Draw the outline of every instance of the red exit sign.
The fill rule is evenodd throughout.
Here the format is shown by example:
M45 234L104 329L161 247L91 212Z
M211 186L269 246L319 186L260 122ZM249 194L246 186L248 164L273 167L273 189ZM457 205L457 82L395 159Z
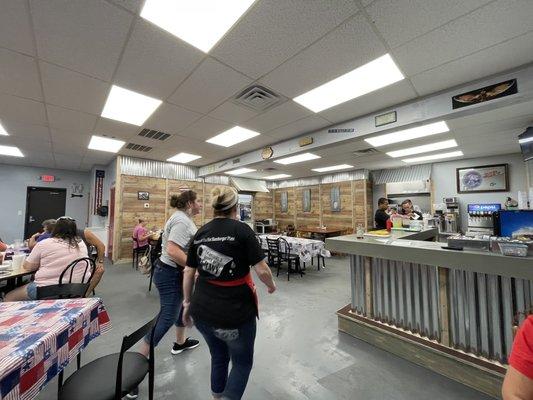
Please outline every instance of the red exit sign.
M41 181L46 182L55 182L55 176L51 175L41 175Z

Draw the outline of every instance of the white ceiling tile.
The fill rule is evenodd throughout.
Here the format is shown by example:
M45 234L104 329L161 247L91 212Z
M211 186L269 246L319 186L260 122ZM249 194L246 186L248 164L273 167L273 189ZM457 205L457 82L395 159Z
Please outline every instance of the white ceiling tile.
M50 127L55 128L88 134L92 132L98 117L94 115L48 104L46 106L48 117Z
M162 99L167 98L178 86L204 57L202 52L179 40L171 34L144 20L139 19L134 28L119 66L114 82L119 85L146 95Z
M133 16L129 13L101 0L83 1L61 0L49 1L31 0L31 7L39 56L44 59L70 68L104 80L110 80L116 66L120 52L124 44Z
M180 135L186 137L204 141L226 130L227 130L234 126L230 123L205 116L199 120L195 122L190 126L184 130L179 133ZM205 143L206 146L213 146L216 148L221 149L221 147L209 143Z
M268 132L268 136L272 137L278 140L284 140L301 135L312 132L325 127L331 125L331 122L319 116L315 115L309 116L276 129Z
M474 81L479 78L496 74L533 61L533 32L531 32L501 44L486 49L465 57L423 72L410 78L413 84L420 95L425 95L465 83Z
M215 60L211 58L207 58L179 87L175 93L168 100L168 101L192 110L203 113L207 113L226 99L232 96L250 84L252 80Z
M23 122L16 122L2 121L2 124L9 134L10 135L15 137L30 138L37 141L41 140L48 141L50 140L50 136L49 127L42 125L35 125Z
M398 62L404 73L411 76L502 42L528 32L532 29L531 15L533 15L533 1L525 0L499 0L453 21L448 24L393 50L393 55Z
M44 62L40 62L44 92L46 102L72 109L81 111L97 115L101 114L110 86L108 83Z
M76 167L80 165L81 161L80 155L76 154L67 153L65 154L58 152L60 151L55 150L54 153L54 158L56 162L56 165L61 168L66 168L67 164L68 166L72 166L77 163Z
M19 0L2 0L0 3L0 45L8 48L28 54L34 55L35 53L29 15L28 11L27 2Z
M107 165L116 157L115 153L106 152L94 150L88 150L82 160L82 164L101 165Z
M415 99L417 96L407 80L403 80L387 87L360 97L324 111L319 114L326 119L335 123L341 122L371 113L377 112L387 108L409 100Z
M378 0L366 9L372 20L377 28L391 47L396 47L428 32L456 18L466 14L479 7L490 2L492 0Z
M146 0L109 0L113 3L123 7L135 13L139 13L145 1Z
M376 0L361 0L362 5L365 7L366 7L374 2Z
M289 2L272 0L264 0L256 3L240 22L231 30L227 34L211 53L220 60L253 78L258 78L271 70L322 36L345 19L357 12L358 8L355 1L347 0L335 0L333 5L331 0L293 0Z
M70 145L77 146L86 150L91 138L91 134L84 134L77 131L61 130L53 128L50 129L52 141L55 144L59 144L64 143Z
M170 157L175 155L180 152L185 152L202 156L203 159L208 155L209 150L214 154L217 150L212 147L207 145L204 140L197 140L192 138L176 135L164 142L164 146L162 146L157 150L165 154L165 160Z
M241 123L252 118L258 114L257 112L247 108L238 105L234 103L230 100L228 100L220 105L209 114L211 117L237 124Z
M1 67L0 74L0 92L31 98L37 100L42 100L42 96L40 84L38 76L37 65L35 59L29 56L23 55L19 53L4 49L0 49L0 63Z
M100 118L97 123L95 128L93 134L105 136L125 140L141 132L143 128L138 126L117 121L105 118Z
M145 123L144 127L161 131L173 134L178 132L184 129L190 125L195 121L201 118L203 114L196 113L168 103L163 103Z
M18 97L0 94L0 119L4 122L24 122L29 124L46 125L47 123L44 104L35 100L25 99Z
M356 15L353 19L344 24L262 78L261 81L271 88L289 97L293 98L377 58L388 52L380 40L375 34L364 16Z
M28 151L40 151L43 155L52 151L52 147L50 137L48 134L46 137L43 137L38 140L34 138L30 137L24 137L14 136L2 137L1 144L6 145L11 145L19 147L24 155Z
M262 133L266 133L279 127L301 119L312 114L312 112L291 100L284 103L269 110L243 123L242 126L256 131Z

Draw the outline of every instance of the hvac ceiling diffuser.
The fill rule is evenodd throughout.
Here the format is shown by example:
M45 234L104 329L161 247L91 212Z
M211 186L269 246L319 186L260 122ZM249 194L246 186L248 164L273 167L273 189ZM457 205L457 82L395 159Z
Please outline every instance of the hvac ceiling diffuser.
M258 85L254 85L245 89L234 98L233 102L238 105L244 106L258 112L262 112L279 104L287 100L286 98L273 92L273 91L263 86Z
M152 147L141 145L133 143L128 143L125 148L133 151L146 152L148 152L152 150Z
M171 137L171 134L166 133L159 131L145 128L137 135L147 138L155 140L164 141L170 137Z

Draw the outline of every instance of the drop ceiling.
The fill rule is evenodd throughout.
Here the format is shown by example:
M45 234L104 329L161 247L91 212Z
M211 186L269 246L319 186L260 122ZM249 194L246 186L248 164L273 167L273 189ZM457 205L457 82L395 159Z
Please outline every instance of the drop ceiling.
M189 165L203 166L337 123L533 62L533 2L528 0L312 0L277 1L258 0L207 55L140 17L143 0L75 1L5 0L0 3L0 121L11 136L0 136L0 145L17 145L25 155L25 159L0 156L1 163L87 171L97 164L108 164L115 155L86 149L92 134L103 135L154 148L149 152L137 152L123 148L119 154L164 160L182 151L203 156ZM533 104L520 104L489 112L449 121L451 132L438 139L455 138L467 157L518 152L516 137L533 119ZM406 77L400 82L316 114L290 99L360 66L386 53L390 54ZM355 140L341 145L317 150L322 159L288 167L268 162L257 164L257 169L273 168L296 177L312 175L309 169L343 163L370 169L398 166L401 161L391 159L382 153L355 157L354 151L369 147L361 140ZM141 127L99 117L112 84L165 101ZM252 84L265 86L285 100L261 113L236 103L233 98ZM204 141L236 125L261 132L260 136L227 149ZM173 136L162 142L137 136L145 128L167 132ZM414 146L431 142L423 139L408 144ZM382 151L396 150L405 146L389 146Z

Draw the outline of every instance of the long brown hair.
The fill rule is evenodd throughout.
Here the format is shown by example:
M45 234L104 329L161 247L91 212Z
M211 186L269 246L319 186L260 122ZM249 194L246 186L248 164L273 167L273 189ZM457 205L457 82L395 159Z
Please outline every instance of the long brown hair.
M55 226L52 233L52 237L61 239L67 242L72 247L78 248L79 238L77 234L77 228L75 220L69 217L61 217L56 220Z
M197 193L191 190L187 190L178 195L173 194L170 198L170 206L179 210L184 210L186 209L189 202L194 202L197 198Z

